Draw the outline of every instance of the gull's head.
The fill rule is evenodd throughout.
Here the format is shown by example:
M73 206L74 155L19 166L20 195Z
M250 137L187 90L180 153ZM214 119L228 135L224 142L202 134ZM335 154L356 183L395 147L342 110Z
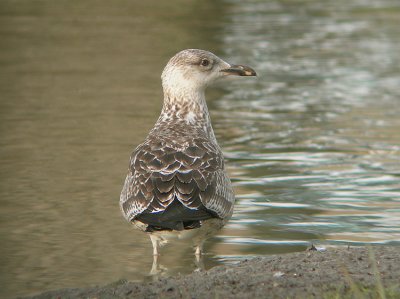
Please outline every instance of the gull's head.
M240 65L232 65L226 62L212 53L207 51L196 49L187 49L178 53L169 60L161 76L164 92L173 93L194 93L203 92L207 86L215 81L219 78L229 75L244 76L256 76L256 72L248 66Z

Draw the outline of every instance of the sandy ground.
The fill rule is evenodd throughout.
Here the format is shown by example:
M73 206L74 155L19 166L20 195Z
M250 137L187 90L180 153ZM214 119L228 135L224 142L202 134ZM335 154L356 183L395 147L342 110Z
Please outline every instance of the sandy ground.
M191 274L166 278L159 278L152 282L140 283L121 280L105 286L99 286L87 288L65 289L47 292L29 298L144 298L313 298L383 298L379 293L380 285L386 293L386 298L400 298L400 247L388 246L376 246L368 248L350 248L346 247L328 248L324 251L318 251L310 250L303 252L255 258L244 261L236 265L219 266L207 271L195 272Z

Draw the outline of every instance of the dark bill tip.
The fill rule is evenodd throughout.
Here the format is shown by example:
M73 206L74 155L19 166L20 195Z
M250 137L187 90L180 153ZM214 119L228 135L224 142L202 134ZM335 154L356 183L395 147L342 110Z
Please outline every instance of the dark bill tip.
M221 70L221 72L225 73L227 75L248 76L257 76L256 72L251 68L247 66L241 65L231 65L229 68Z

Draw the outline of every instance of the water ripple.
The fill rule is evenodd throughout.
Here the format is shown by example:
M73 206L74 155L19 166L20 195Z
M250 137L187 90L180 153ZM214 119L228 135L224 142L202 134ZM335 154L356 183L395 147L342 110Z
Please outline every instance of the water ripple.
M400 17L400 9L390 1L381 1L379 5L371 6L370 1L359 1L346 4L346 10L339 9L340 4L324 3L325 7L315 2L301 2L304 10L299 11L294 3L288 3L283 10L281 2L267 2L251 1L243 5L233 0L232 26L227 27L223 37L226 44L238 46L227 50L227 55L238 61L246 61L258 70L258 80L232 80L229 93L216 102L213 117L218 138L222 140L228 167L237 195L237 206L232 223L228 228L231 236L223 240L230 244L296 244L313 241L330 244L356 244L397 242L399 238L400 170L399 96L400 76L399 60L400 42L392 16L382 24L378 16L390 8L395 16ZM302 241L292 237L297 234L303 236ZM326 10L332 12L328 14L315 13Z

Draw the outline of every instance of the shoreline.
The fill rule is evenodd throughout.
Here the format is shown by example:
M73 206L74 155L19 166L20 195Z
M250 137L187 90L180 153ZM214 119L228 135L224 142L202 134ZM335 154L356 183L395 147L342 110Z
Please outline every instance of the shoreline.
M120 280L104 286L98 286L83 288L73 288L50 291L32 296L19 298L43 299L52 298L196 298L329 298L352 296L358 298L383 298L382 291L386 293L386 298L400 298L400 247L379 245L368 247L329 247L322 251L309 250L301 252L258 257L243 261L237 264L218 266L206 271L193 272L192 274L157 278L151 282L129 282L125 280Z

